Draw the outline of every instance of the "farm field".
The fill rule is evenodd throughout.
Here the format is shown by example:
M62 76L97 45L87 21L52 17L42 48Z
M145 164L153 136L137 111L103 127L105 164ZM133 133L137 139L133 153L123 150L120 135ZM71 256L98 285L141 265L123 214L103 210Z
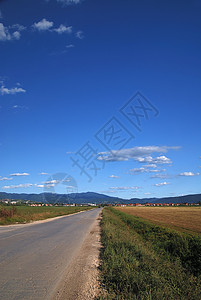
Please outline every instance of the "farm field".
M146 219L151 221L157 224L166 225L171 227L175 227L175 229L189 231L201 234L201 207L119 207L118 210L126 213L132 215Z
M59 216L62 216L72 214L81 211L83 211L91 209L91 207L71 206L73 207L44 207L46 206L41 207L21 206L9 207L0 205L0 225L6 225L20 223L28 223L33 221L42 220Z
M192 299L196 300L201 299L201 238L199 234L194 234L173 229L169 227L157 224L132 214L128 214L125 208L120 209L112 208L105 208L103 211L103 217L101 222L102 232L101 240L103 245L101 253L101 259L102 263L100 268L101 280L105 293L100 299L119 299L123 300L136 299L142 300L181 299ZM160 215L160 221L165 216ZM151 209L147 208L146 213Z

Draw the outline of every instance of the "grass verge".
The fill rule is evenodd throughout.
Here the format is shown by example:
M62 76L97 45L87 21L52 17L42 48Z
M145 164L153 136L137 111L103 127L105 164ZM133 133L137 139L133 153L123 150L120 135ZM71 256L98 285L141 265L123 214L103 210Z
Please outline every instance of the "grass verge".
M133 216L120 212L113 208L108 208L103 210L102 229L102 239L103 249L101 255L102 264L101 265L101 281L107 293L106 299L155 299L153 300L162 299L201 299L201 238L198 236L193 236L158 226Z
M91 209L91 207L81 207L77 206L71 207L36 207L24 206L10 207L0 206L0 225L6 225L20 223L26 223L39 220L42 220L59 216L62 216L72 214L81 211L83 211Z

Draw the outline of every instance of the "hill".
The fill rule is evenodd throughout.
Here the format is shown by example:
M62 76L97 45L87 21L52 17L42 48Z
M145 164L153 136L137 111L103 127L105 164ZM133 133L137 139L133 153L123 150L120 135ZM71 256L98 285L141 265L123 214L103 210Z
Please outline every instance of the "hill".
M153 198L146 198L140 199L138 198L124 199L116 197L112 197L107 195L91 192L79 193L73 194L59 194L47 193L33 194L19 193L21 194L16 193L12 193L0 192L0 200L3 199L21 200L28 201L47 203L75 203L79 204L84 203L94 203L98 204L117 203L127 204L130 203L142 203L140 204L149 203L198 203L201 199L201 194L196 194L180 196L175 197Z

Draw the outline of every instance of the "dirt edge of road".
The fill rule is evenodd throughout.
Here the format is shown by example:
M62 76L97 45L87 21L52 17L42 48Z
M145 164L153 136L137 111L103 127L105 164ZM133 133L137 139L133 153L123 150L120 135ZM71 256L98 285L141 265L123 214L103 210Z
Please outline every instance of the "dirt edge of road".
M70 264L67 268L66 273L62 280L55 290L55 291L51 299L54 300L91 300L96 298L101 292L99 280L99 272L98 268L100 264L100 260L99 255L101 246L100 237L101 230L100 228L101 212L91 227L90 232L85 239L81 247L78 251Z

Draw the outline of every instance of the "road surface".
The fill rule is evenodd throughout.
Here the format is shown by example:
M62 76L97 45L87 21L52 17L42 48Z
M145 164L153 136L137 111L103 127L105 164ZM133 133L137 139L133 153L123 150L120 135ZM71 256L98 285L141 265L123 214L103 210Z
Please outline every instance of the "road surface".
M67 268L73 258L81 246L99 214L101 209L97 208L89 211L83 212L70 216L59 218L46 222L41 222L32 224L0 227L0 300L18 300L31 300L50 299L57 287L61 282L68 269Z

